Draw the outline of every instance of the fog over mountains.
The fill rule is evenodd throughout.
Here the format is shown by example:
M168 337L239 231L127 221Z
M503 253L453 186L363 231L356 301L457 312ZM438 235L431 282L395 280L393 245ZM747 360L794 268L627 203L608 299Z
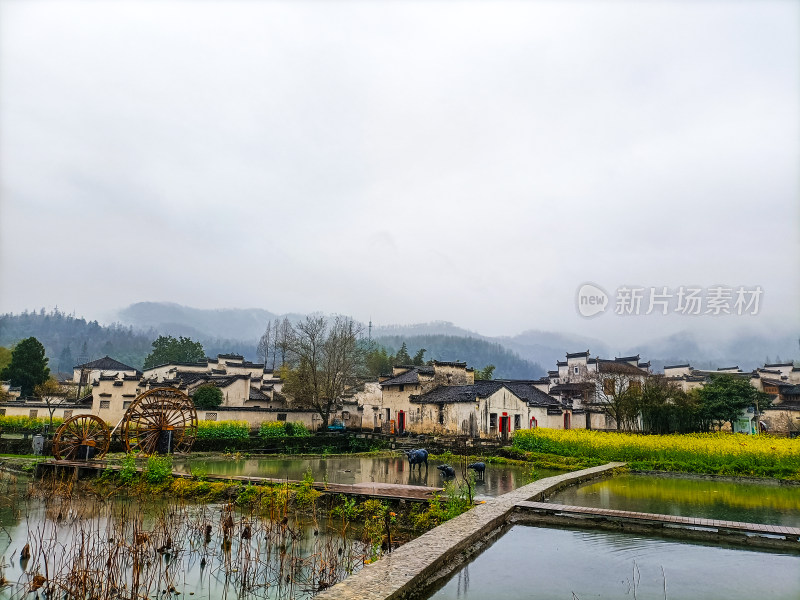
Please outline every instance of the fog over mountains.
M592 355L606 358L638 354L658 372L665 364L689 363L698 368L738 367L749 370L766 363L800 359L797 333L768 336L746 331L732 332L725 340L687 331L660 338L644 339L640 344L629 347L615 347L599 339L567 333L539 330L528 330L513 336L497 337L487 336L445 321L403 325L364 325L364 334L395 353L404 341L412 355L420 348L426 348L425 359L458 360L478 368L494 364L496 378L538 378L555 368L557 360L563 360L566 352L590 350ZM295 322L304 316L300 314L276 314L264 309L226 309L204 310L171 303L143 302L121 309L103 324L91 318L66 314L56 309L0 315L0 346L10 346L26 337L35 336L44 344L53 371L68 372L82 359L90 360L109 355L139 369L151 348L151 342L159 335L187 336L202 343L207 354L238 353L251 360L257 360L256 345L268 321L286 317Z
M371 338L395 350L405 341L411 351L423 346L428 349L427 357L443 360L465 360L471 365L480 367L489 362L497 364L497 377L539 377L547 370L555 368L555 361L563 359L566 352L590 350L592 355L606 357L640 354L643 360L650 360L654 369L659 370L663 365L688 362L699 368L715 368L737 365L745 370L754 368L768 361L785 361L800 358L799 332L787 332L783 335L768 335L746 330L734 331L724 339L686 331L659 338L647 338L644 333L641 343L627 347L614 347L599 339L567 333L539 330L528 330L513 336L490 337L446 321L399 325L372 325ZM191 337L202 340L216 340L213 346L239 343L253 350L268 321L285 317L295 321L303 316L299 314L279 315L263 309L229 309L203 310L171 303L143 302L128 306L117 313L118 322L135 328ZM442 354L456 351L460 356ZM462 343L455 345L456 338L462 338ZM365 322L365 336L369 333Z

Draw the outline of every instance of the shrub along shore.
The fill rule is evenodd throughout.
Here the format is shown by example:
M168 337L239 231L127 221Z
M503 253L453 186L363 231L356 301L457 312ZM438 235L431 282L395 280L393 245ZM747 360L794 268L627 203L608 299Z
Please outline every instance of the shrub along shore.
M645 435L587 430L558 430L538 428L514 432L513 447L518 450L585 459L596 459L603 462L625 461L632 470L674 471L732 476L767 477L800 481L800 439L777 438L767 435L748 435L719 433L675 435Z

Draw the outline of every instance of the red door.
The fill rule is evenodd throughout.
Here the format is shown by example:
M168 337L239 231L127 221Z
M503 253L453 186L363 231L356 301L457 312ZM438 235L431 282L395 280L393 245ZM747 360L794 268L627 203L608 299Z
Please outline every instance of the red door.
M508 440L510 429L510 418L507 416L501 416L500 421L500 429L501 437L504 441Z
M570 413L566 412L564 414L564 429L566 430L570 429L570 422L571 424L570 417L571 417Z

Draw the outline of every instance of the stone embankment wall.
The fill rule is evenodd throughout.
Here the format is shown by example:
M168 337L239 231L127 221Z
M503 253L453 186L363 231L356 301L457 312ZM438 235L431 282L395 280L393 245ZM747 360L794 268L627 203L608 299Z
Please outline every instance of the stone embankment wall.
M563 487L600 476L624 465L624 463L610 463L605 465L540 480L490 500L447 522L406 544L338 584L316 596L316 600L391 600L408 598L423 591L448 574L477 552L501 532L514 510L517 503L525 500L538 499Z

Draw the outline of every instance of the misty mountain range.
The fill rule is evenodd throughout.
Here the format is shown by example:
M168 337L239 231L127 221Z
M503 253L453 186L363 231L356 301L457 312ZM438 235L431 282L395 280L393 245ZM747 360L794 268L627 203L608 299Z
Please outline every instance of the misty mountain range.
M747 371L765 363L800 359L799 334L793 331L780 336L742 333L726 340L707 339L688 331L644 341L632 347L614 348L601 340L575 334L536 330L528 330L514 336L485 336L447 321L436 321L427 323L376 326L371 329L371 338L396 351L404 340L410 352L422 347L427 349L426 357L442 360L462 360L475 367L496 364L496 377L538 377L555 368L555 361L564 359L565 352L590 350L593 356L610 357L640 354L644 361L650 361L654 369L659 370L666 364L690 363L697 368L716 368L736 365ZM143 302L129 306L118 313L119 322L135 328L191 336L203 340L215 340L223 345L232 341L248 342L254 348L269 319L288 317L291 322L303 318L300 314L278 315L262 309L227 309L205 310L168 303ZM454 345L454 338L465 338L466 344ZM452 356L453 351L464 356Z
M494 363L496 378L537 378L556 368L556 360L563 360L566 352L589 350L593 356L607 357L640 354L657 372L666 364L689 363L698 368L712 368L735 366L749 370L768 362L788 361L800 357L797 334L788 334L779 337L742 333L724 341L700 338L691 332L682 332L659 339L647 340L633 347L613 349L601 340L565 333L531 330L512 336L491 337L442 321L414 324L364 327L364 334L395 353L404 341L411 355L419 348L426 348L425 359L461 360L478 369ZM95 359L107 354L139 369L150 350L150 343L159 335L187 336L202 342L207 354L238 353L251 360L256 360L256 344L268 321L285 317L294 322L304 317L300 314L277 314L261 309L198 309L171 303L141 302L118 311L116 322L108 326L54 311L48 314L43 311L0 316L0 345L7 346L33 334L45 345L53 371L67 372L81 359Z

